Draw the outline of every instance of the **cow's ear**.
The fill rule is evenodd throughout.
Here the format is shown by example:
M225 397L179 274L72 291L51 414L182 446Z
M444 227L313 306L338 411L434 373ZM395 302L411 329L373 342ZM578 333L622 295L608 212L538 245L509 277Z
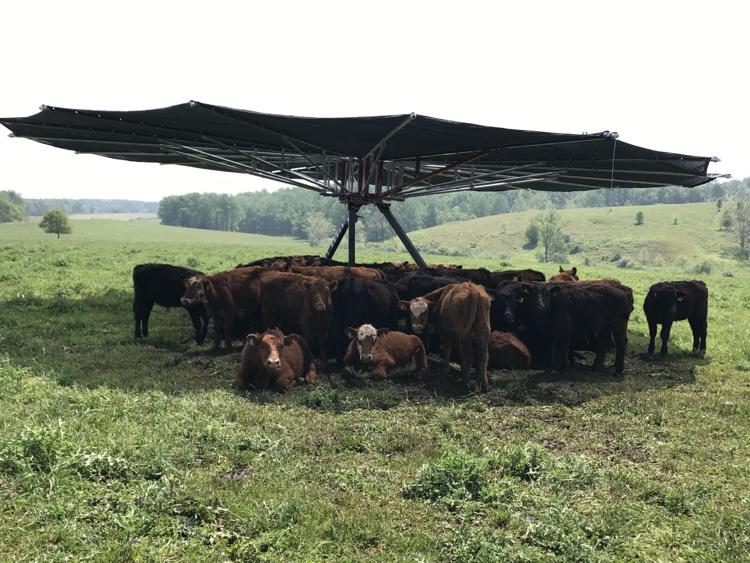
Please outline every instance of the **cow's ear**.
M255 333L251 333L246 336L246 344L250 345L251 346L258 346L260 343L260 336Z
M573 267L571 271L572 275L575 276L577 275L577 268L575 267Z
M203 279L203 284L206 295L216 296L215 295L215 289L213 284L210 279L205 279L204 281Z
M560 264L559 269L559 273L563 273L564 271L563 267Z
M353 327L349 327L345 329L344 333L347 338L351 340L355 338L357 334L357 330Z
M378 337L384 336L385 335L389 333L391 331L387 328L379 328L376 333Z
M331 292L337 291L336 290L338 286L338 281L336 280L331 280L329 283L329 288Z
M407 301L401 300L398 305L401 310L404 311L408 311L410 308L410 301Z
M291 335L286 335L283 339L283 344L284 346L288 346L298 341L298 335L294 334L289 334Z

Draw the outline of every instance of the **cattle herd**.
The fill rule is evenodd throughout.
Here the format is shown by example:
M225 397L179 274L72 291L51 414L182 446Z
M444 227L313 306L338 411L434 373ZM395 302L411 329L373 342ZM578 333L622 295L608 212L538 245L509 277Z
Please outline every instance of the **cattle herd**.
M293 384L317 379L318 369L326 369L329 357L350 377L365 376L382 379L401 375L428 376L427 352L441 352L443 377L451 360L459 362L464 383L468 385L473 367L480 391L488 390L487 368L500 369L554 368L564 371L578 351L594 351L593 368L602 369L608 349L615 348L614 373L623 374L628 324L634 301L632 290L615 279L579 280L577 269L562 270L547 281L543 273L533 270L491 271L451 265L434 265L422 270L409 263L376 263L352 267L317 256L291 256L262 259L211 275L169 264L142 264L133 269L135 337L148 337L148 319L154 304L187 309L195 329L195 341L201 345L206 338L209 320L213 320L213 348L232 347L233 338L245 341L236 378L239 388L287 390ZM659 282L650 288L643 305L650 332L649 353L654 353L657 324L661 324L661 355L666 355L672 322L687 319L693 332L693 352L706 353L708 291L703 281Z

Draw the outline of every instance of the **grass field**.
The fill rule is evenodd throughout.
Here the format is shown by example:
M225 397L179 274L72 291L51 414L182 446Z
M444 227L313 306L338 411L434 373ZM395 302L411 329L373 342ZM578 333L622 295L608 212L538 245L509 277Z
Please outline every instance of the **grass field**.
M238 393L231 388L240 350L216 355L192 343L189 319L183 311L154 310L150 338L135 342L132 336L131 269L137 262L162 261L214 271L269 254L311 253L306 243L290 239L165 227L146 222L73 220L73 233L58 240L31 223L0 225L0 561L73 561L537 561L560 560L746 561L750 552L750 273L724 253L729 243L715 228L715 210L706 204L645 207L646 225L631 226L636 208L565 210L568 231L584 250L574 257L583 277L617 277L634 289L637 305L632 317L624 379L580 367L561 377L543 372L492 372L490 393L479 396L450 381L345 384L339 376L282 395ZM704 359L688 355L692 342L686 322L674 326L668 361L644 357L647 331L640 305L649 285L659 280L693 278L685 270L707 260L712 273L701 275L710 289L708 353ZM541 266L520 245L530 214L516 214L441 226L414 234L419 242L464 249L475 243L475 256L449 260L495 268L502 262L556 271L557 265ZM635 260L642 269L617 268L615 254ZM382 249L357 254L363 260L387 257ZM663 256L657 260L638 257L646 247Z

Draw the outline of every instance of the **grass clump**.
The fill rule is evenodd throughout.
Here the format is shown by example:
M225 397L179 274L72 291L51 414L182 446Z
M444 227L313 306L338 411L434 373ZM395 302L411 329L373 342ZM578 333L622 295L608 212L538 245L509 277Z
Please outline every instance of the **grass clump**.
M4 444L0 450L0 471L7 474L12 475L28 471L47 473L57 466L59 462L73 450L73 444L64 437L61 424L55 427L48 426L38 429L27 429Z
M512 445L505 448L498 453L492 461L492 465L503 475L516 478L527 481L531 481L538 478L543 469L545 461L545 454L543 448L537 444L529 443L519 445Z
M486 490L488 485L486 474L487 463L485 459L473 457L461 450L455 449L444 450L439 459L432 463L423 465L418 471L413 481L402 488L402 493L405 498L414 499L423 499L433 501L446 498L461 500L469 499L476 500L482 497Z

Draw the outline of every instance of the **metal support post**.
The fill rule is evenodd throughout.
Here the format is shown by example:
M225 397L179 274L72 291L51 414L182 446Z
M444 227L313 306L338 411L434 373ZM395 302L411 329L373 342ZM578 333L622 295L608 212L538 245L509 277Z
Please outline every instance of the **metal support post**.
M347 204L348 210L348 265L351 267L355 266L356 261L355 256L355 227L357 219L357 212L361 206L350 203Z
M427 266L418 251L392 213L389 204L378 203L377 207L389 223L394 231L406 248L414 261L421 269L425 269Z

